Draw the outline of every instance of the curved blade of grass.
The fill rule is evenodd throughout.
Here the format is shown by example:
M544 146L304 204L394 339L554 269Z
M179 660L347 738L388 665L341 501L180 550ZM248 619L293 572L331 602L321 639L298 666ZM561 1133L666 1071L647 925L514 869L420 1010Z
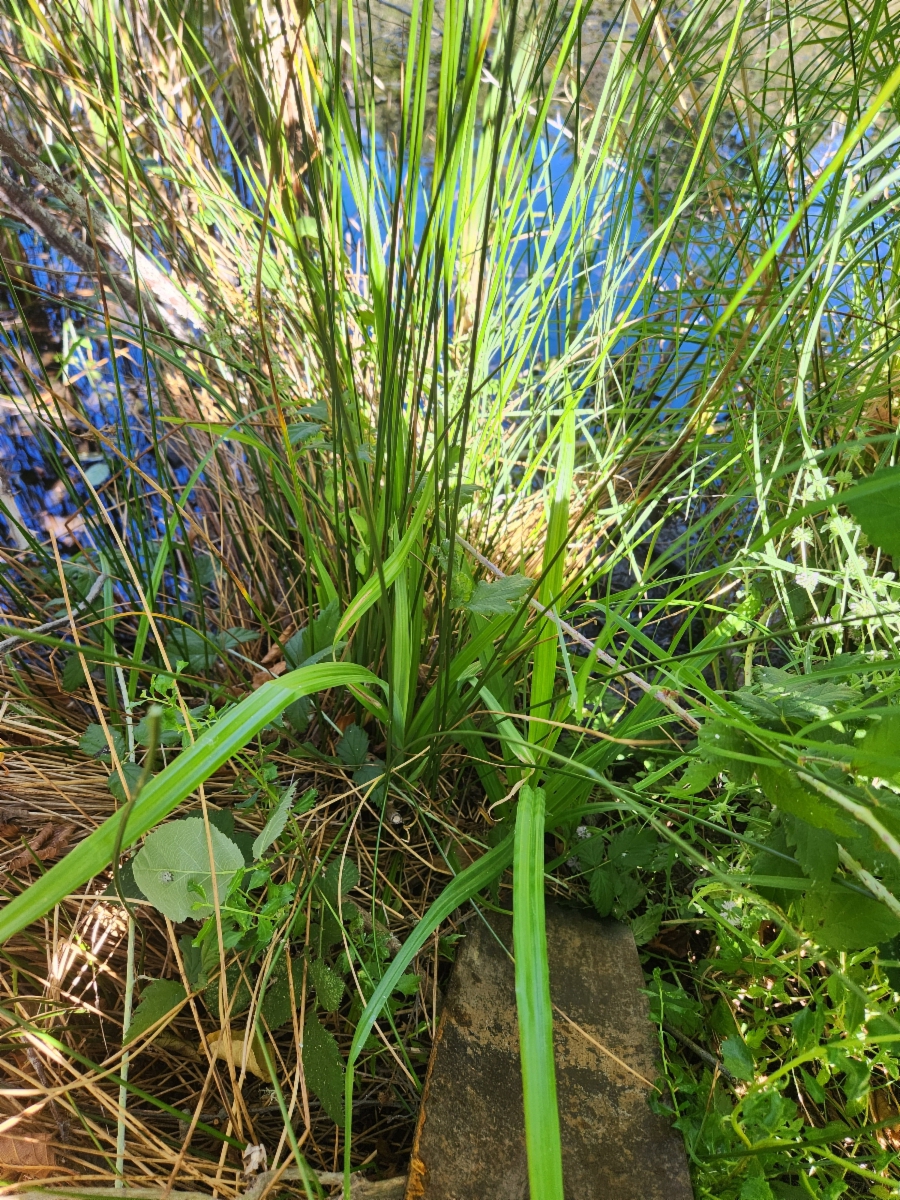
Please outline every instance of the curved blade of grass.
M376 987L359 1020L348 1057L345 1084L345 1196L350 1196L352 1104L354 1066L378 1016L412 960L440 924L457 908L498 877L513 859L513 838L510 833L505 840L490 850L455 877L419 921L392 961Z
M328 663L300 668L262 686L224 715L143 789L129 817L121 845L129 846L140 836L150 830L292 702L304 696L338 686L382 683L370 670L351 664ZM113 857L120 821L119 813L109 818L99 828L20 895L7 904L0 915L0 943L41 916L104 869Z

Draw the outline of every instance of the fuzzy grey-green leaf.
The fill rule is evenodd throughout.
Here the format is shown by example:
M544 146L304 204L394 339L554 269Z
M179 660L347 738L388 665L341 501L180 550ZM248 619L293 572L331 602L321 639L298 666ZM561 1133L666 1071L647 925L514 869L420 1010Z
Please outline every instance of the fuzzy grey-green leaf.
M164 824L148 836L143 847L134 860L135 880L150 903L173 921L183 921L191 917L199 919L212 914L212 872L206 826L200 817ZM215 827L210 825L208 833L214 859L217 891L221 903L235 874L245 863L238 847ZM196 892L196 887L203 890L205 900Z

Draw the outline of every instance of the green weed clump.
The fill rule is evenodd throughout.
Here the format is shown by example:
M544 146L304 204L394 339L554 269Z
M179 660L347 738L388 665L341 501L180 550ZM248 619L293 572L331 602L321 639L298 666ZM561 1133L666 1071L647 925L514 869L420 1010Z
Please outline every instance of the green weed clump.
M638 2L617 10L416 1L397 32L395 6L180 0L67 0L45 8L0 0L2 266L9 309L1 345L9 460L0 493L6 523L3 733L13 808L0 938L9 975L0 1012L8 1074L48 1100L34 1128L57 1143L60 1172L239 1190L240 1151L262 1143L308 1197L332 1171L403 1169L441 992L470 908L512 908L531 1192L545 1200L563 1197L542 905L546 894L632 923L662 1048L659 1105L684 1133L698 1195L725 1200L896 1194L900 964L900 678L895 398L897 18L885 5L698 3L681 15ZM57 799L36 808L29 780L51 770Z

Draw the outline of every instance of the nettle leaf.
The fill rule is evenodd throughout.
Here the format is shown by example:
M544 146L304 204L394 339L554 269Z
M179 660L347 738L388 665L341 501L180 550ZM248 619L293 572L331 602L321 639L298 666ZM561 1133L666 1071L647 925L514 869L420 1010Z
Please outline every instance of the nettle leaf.
M610 863L619 870L648 867L653 861L660 844L655 834L649 830L643 830L631 827L612 838L608 848L608 858Z
M752 1055L745 1041L738 1034L726 1038L719 1049L725 1066L735 1078L746 1081L753 1080L755 1073L755 1063Z
M340 885L340 896L345 896L358 884L360 876L356 863L351 858L334 858L329 863L319 883L320 889L335 910L338 908L338 889Z
M664 909L663 905L659 904L651 907L644 913L631 919L630 925L635 942L638 947L644 945L657 935Z
M590 876L589 887L591 900L600 916L605 917L611 913L615 901L617 885L617 876L615 871L608 866L602 866L594 869Z
M140 1002L132 1015L132 1019L123 1039L123 1044L128 1044L167 1015L174 1012L187 996L184 986L179 982L168 980L156 980L143 989Z
M227 966L225 972L226 990L230 1016L235 1017L246 1011L249 1006L252 996L251 988L240 962L235 961ZM220 973L204 988L203 995L204 1002L211 1015L218 1019L221 974ZM204 941L204 950L208 945L215 958L204 960L201 953L201 962L204 972L218 971L218 945L214 936Z
M884 713L877 716L867 730L865 738L855 743L852 764L855 770L869 777L877 776L894 781L900 779L900 708L893 712Z
M860 526L870 542L891 556L900 556L900 467L894 466L876 470L862 482L841 493L840 500Z
M575 845L576 855L583 870L588 870L594 867L603 865L608 859L607 845L605 837L598 832L577 841Z
M788 770L771 766L757 766L756 771L758 782L768 800L783 811L797 817L820 829L826 829L840 837L853 837L856 831L848 819L819 794L809 789Z
M753 756L755 747L742 732L718 721L711 721L702 726L698 735L698 746L701 757L715 765L717 770L726 772L733 783L740 785L746 784L751 780L755 765L738 756Z
M159 718L158 740L161 745L168 746L177 744L181 742L185 727L182 715L171 708L163 708ZM152 734L150 721L145 715L135 728L135 739L137 743L145 747L150 745Z
M828 883L837 868L839 859L838 844L834 835L826 830L816 828L797 816L785 815L785 826L788 844L794 847L794 856L806 875L815 880Z
M79 747L83 752L91 757L107 761L111 760L107 738L100 724L92 723L87 728L79 742ZM110 728L110 734L118 757L122 761L126 756L126 748L124 738L118 729Z
M135 880L150 903L171 920L182 921L192 917L200 919L213 913L212 894L213 881L205 823L201 818L190 818L163 824L150 834L134 861ZM208 832L215 861L216 890L221 902L234 876L245 864L240 849L213 825Z
M318 1005L326 1012L332 1012L338 1009L344 994L344 982L338 974L320 960L316 959L310 963L309 972L316 995Z
M254 860L260 859L267 849L274 843L284 830L296 792L296 787L293 783L287 788L282 797L268 819L263 829L254 841L252 847L252 852Z
M76 654L67 658L61 674L61 681L63 689L68 693L73 692L86 683L87 679L80 656Z
M282 956L272 972L267 983L261 1009L262 1016L270 1030L278 1029L292 1019L295 1006L299 1007L302 998L303 976L303 965L301 960L295 958L291 964L291 977L289 978L286 960ZM293 1005L291 999L291 981L293 985Z
M306 1018L304 1029L303 1066L307 1086L318 1097L325 1111L334 1123L343 1128L344 1122L344 1065L334 1036L324 1028L316 1016L312 1014Z
M480 581L465 606L468 611L482 616L507 615L515 611L521 598L532 588L533 581L522 574L516 574L492 581Z
M369 744L368 735L354 723L348 726L336 746L336 754L347 767L355 767L362 766L365 762Z
M108 789L120 804L124 804L136 794L138 785L143 774L142 766L133 762L127 761L121 763L121 770L125 778L125 788L118 770L111 773L107 781ZM128 795L124 794L126 786Z
M804 926L819 945L833 950L861 950L886 941L900 933L900 920L885 905L836 885L818 885L811 888L804 898L802 912Z
M691 761L679 780L674 786L673 791L687 795L696 795L706 790L717 776L722 769L722 762L708 762L696 759Z

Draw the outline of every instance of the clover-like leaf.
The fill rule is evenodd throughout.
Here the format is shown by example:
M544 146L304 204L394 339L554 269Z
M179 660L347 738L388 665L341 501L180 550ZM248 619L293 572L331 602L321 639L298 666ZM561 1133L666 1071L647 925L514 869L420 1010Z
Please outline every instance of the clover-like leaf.
M219 899L223 899L234 876L245 864L240 850L233 842L213 826L208 829L209 845L205 823L201 818L189 818L168 823L151 832L134 861L135 880L148 901L172 921L183 921L191 917L201 919L213 913L212 895L213 871L209 855L210 844L215 862L216 889Z

